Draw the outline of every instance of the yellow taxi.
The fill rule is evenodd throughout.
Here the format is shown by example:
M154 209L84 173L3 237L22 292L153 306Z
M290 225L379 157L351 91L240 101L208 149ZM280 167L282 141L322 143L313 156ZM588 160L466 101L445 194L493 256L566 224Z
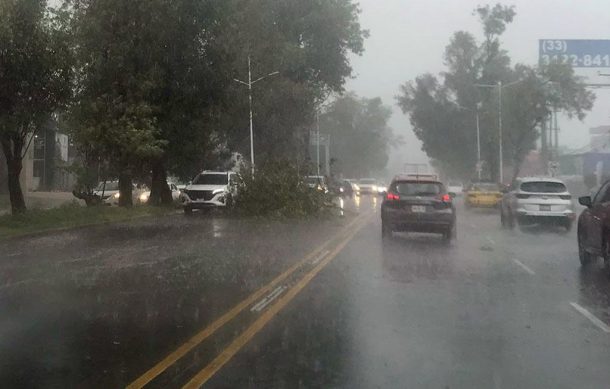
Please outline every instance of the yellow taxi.
M490 208L499 206L503 196L498 184L492 183L473 183L467 188L465 198L464 196L464 201L466 208L477 207L482 207Z

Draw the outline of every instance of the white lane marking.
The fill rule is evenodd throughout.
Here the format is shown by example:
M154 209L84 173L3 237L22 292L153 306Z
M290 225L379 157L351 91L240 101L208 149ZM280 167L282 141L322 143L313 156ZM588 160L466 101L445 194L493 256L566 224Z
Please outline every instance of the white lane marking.
M328 250L326 250L321 253L312 261L312 265L317 265L323 258L327 256L330 251Z
M570 305L576 310L588 319L596 326L606 333L610 333L610 327L605 323L590 312L585 308L574 302L570 302Z
M533 270L517 259L513 257L512 261L526 272L531 275L535 275L536 274Z
M250 311L253 312L259 312L265 308L267 306L280 295L283 291L287 289L287 287L285 286L280 286L275 289L268 295L252 307Z

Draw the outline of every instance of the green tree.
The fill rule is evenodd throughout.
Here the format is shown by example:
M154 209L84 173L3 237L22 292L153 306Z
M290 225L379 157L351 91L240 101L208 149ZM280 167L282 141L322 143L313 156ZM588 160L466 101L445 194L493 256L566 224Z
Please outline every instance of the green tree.
M322 133L330 135L331 145L330 144L331 157L335 159L334 170L347 176L354 177L361 177L380 172L386 167L391 146L396 145L399 141L393 134L392 129L387 125L391 115L391 108L383 105L381 98L360 98L351 92L332 102L320 117L320 129Z
M476 161L476 135L475 110L479 111L481 135L481 153L489 178L496 180L499 163L498 143L499 99L498 87L481 87L480 85L494 86L500 81L506 85L513 84L503 90L502 103L504 164L512 164L514 176L518 175L523 158L534 148L539 134L538 128L552 109L560 109L580 119L591 109L594 97L570 68L556 64L539 69L523 65L511 67L509 54L500 47L499 38L515 15L514 8L497 5L480 7L475 10L483 26L484 40L480 45L471 33L460 31L455 33L445 51L445 63L448 69L438 77L430 74L423 75L401 86L397 100L404 113L408 113L416 136L423 142L423 149L447 174L465 178L472 175Z
M71 93L72 79L70 50L62 14L47 8L45 0L3 0L0 4L0 87L0 141L6 159L8 171L8 184L12 213L20 213L27 210L19 179L23 165L22 161L32 140L34 132L48 121L52 115L66 103Z
M230 78L247 79L247 57L251 56L253 77L264 75L279 70L279 75L261 82L254 87L254 138L257 161L262 163L267 158L303 159L307 156L309 132L315 122L316 102L324 100L331 92L341 92L347 78L353 73L349 61L349 53L359 54L363 52L363 42L367 35L361 28L358 20L359 10L352 0L321 1L227 0L222 4L232 9L222 23L223 27L217 43L224 47L225 58L229 59ZM225 101L230 102L221 109L220 127L230 149L249 155L248 109L247 91L242 85L235 83L227 89Z
M93 150L110 162L111 170L118 176L120 193L119 204L123 206L132 206L132 182L135 171L142 168L142 162L159 157L166 142L158 138L160 132L154 106L150 97L157 90L159 76L154 57L149 54L156 49L154 39L149 39L154 20L164 16L158 13L162 0L135 0L127 2L120 0L77 0L72 4L74 41L76 49L78 84L76 99L71 111L73 121L72 134L77 143L86 150Z

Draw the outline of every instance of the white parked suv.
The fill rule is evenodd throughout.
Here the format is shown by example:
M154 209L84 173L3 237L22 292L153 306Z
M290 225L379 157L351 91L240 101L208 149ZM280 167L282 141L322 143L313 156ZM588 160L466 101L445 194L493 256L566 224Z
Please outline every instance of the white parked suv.
M236 172L204 171L196 176L190 184L188 184L182 192L182 201L185 214L190 214L193 209L204 209L216 207L224 207L231 205L235 192L235 182Z
M520 178L515 181L508 192L504 194L501 203L501 223L503 227L512 228L517 224L522 225L544 223L558 225L570 230L576 215L573 208L572 197L564 183L560 180L555 178L541 178L529 177L527 178Z

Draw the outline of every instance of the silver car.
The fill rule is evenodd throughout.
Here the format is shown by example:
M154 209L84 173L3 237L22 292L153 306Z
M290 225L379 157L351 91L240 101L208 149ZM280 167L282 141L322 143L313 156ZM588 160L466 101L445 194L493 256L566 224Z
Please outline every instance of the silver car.
M520 178L515 181L508 192L504 194L501 203L501 225L506 228L514 228L515 224L523 225L547 223L562 226L570 230L575 219L572 197L564 183L560 180L555 178L543 178L530 177L526 178Z

